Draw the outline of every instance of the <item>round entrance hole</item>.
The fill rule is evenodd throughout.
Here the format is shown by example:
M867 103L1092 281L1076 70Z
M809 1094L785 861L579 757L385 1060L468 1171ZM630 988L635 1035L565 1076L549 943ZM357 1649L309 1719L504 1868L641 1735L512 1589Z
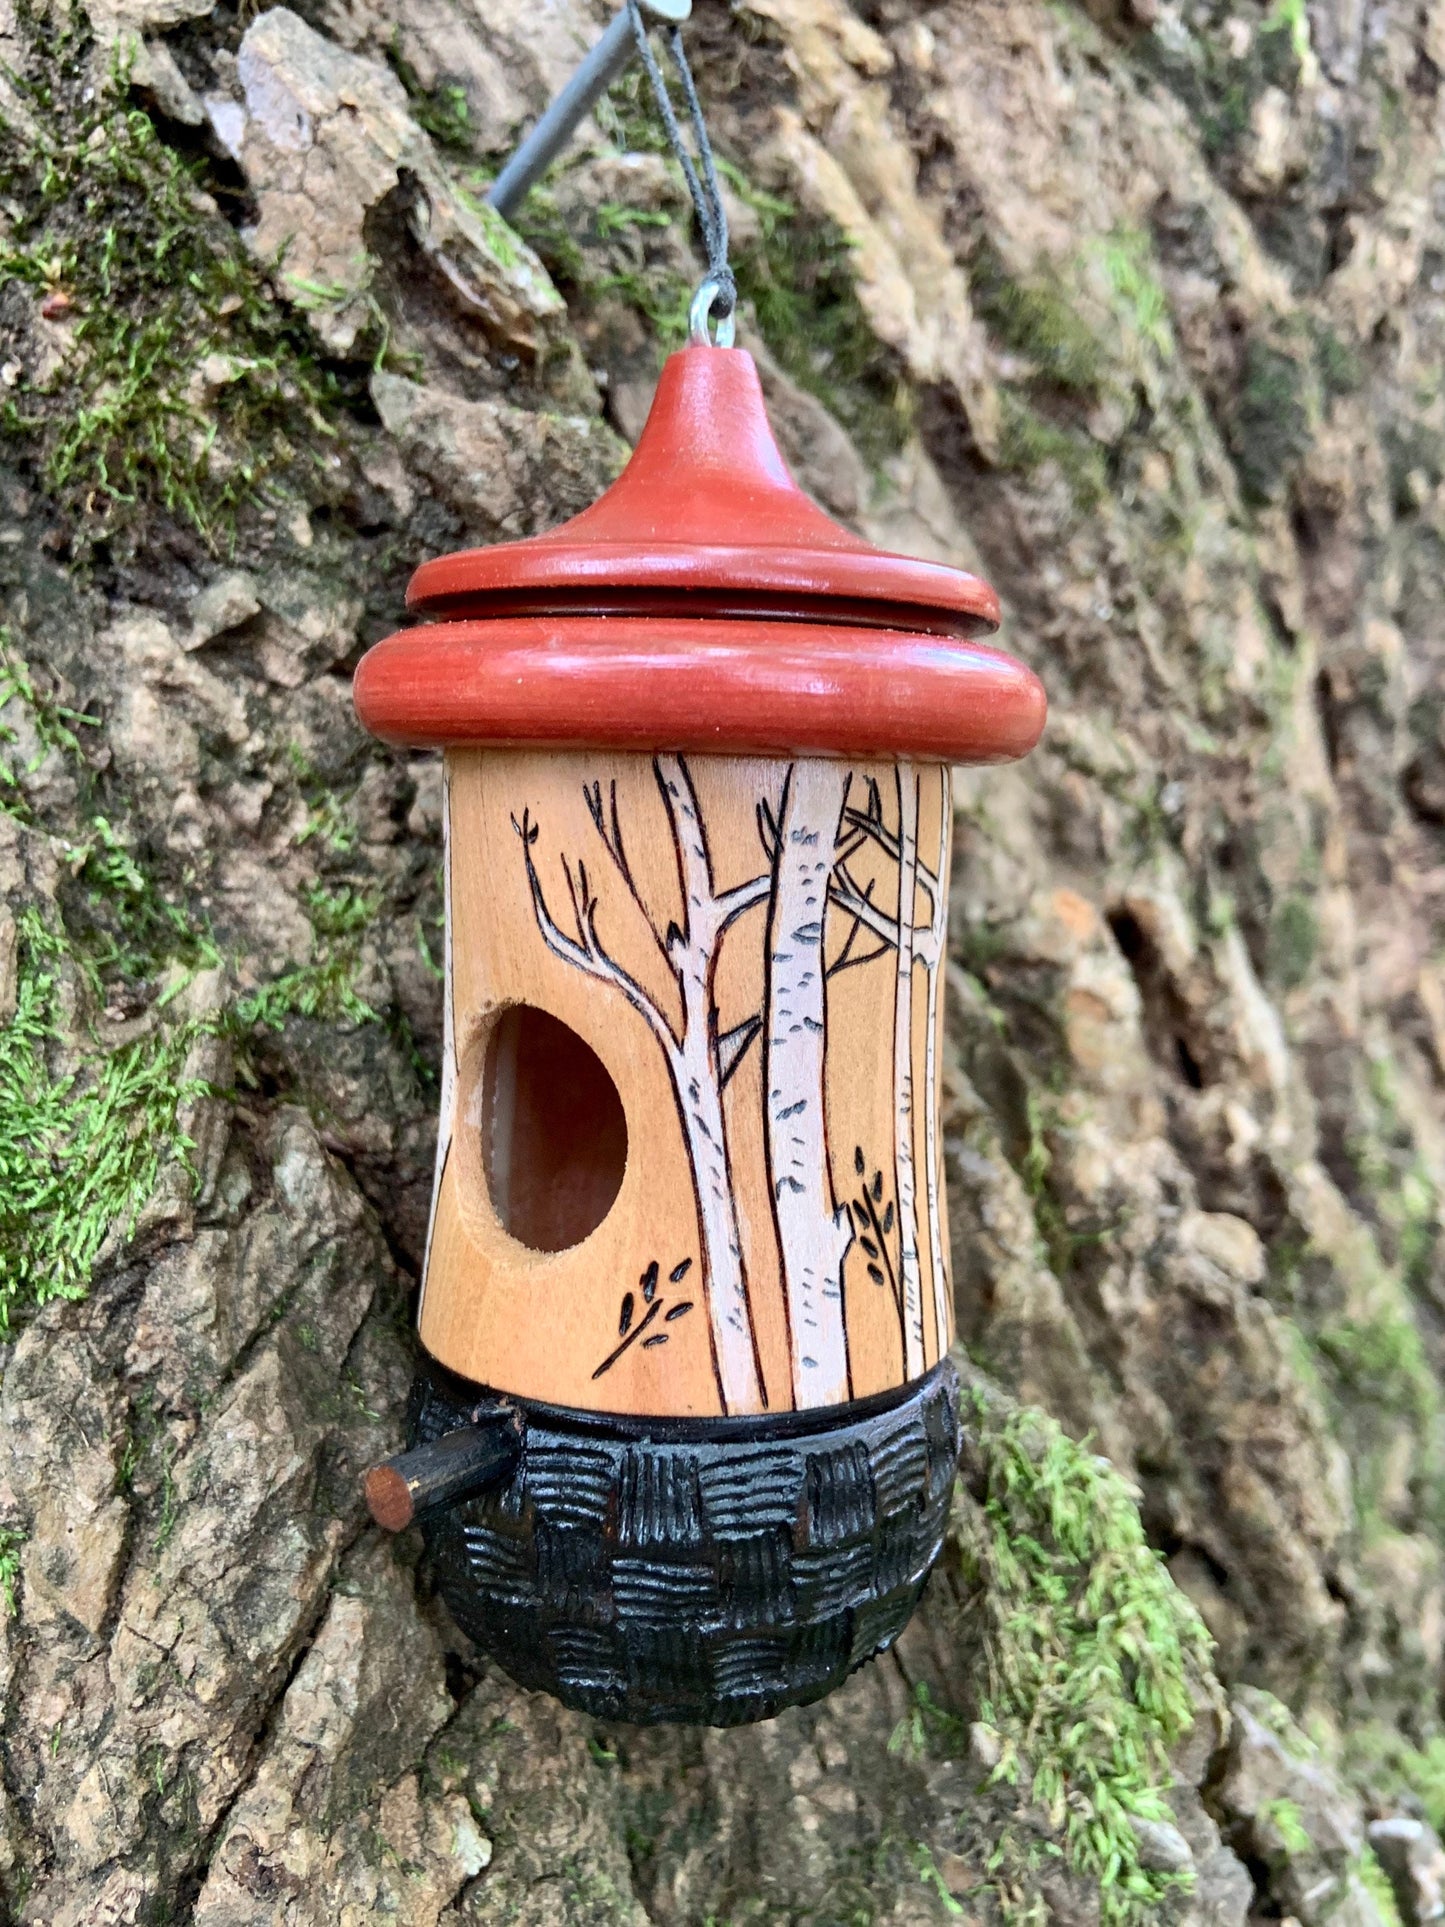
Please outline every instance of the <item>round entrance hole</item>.
M621 1188L627 1158L627 1128L621 1097L602 1061L586 1042L561 1020L534 1006L519 1003L502 1012L489 1033L483 1067L480 1118L482 1168L493 1208L504 1229L517 1241L537 1251L558 1252L580 1243L603 1223Z

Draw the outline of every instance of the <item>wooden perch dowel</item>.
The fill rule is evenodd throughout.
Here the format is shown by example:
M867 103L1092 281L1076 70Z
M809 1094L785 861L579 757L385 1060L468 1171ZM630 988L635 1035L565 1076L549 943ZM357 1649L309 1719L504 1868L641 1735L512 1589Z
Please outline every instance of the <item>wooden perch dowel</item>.
M433 1442L396 1456L370 1469L364 1487L367 1506L375 1522L387 1531L401 1531L430 1512L462 1500L507 1475L520 1451L520 1420L510 1412L450 1432Z

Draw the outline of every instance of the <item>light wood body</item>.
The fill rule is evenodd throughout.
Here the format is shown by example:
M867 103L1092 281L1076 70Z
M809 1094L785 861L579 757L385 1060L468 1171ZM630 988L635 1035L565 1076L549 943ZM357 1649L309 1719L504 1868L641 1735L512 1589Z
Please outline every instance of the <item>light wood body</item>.
M562 1406L649 1415L703 1416L837 1404L917 1379L946 1351L952 1329L937 1093L951 812L947 769L935 764L851 764L735 757L463 748L447 752L447 1022L437 1173L420 1316L421 1341L442 1364L487 1387ZM500 1015L523 1004L562 1021L598 1056L620 1095L628 1141L619 1192L599 1226L567 1250L534 1250L505 1230L491 1193L484 1144L496 1145L504 1073L483 1074Z

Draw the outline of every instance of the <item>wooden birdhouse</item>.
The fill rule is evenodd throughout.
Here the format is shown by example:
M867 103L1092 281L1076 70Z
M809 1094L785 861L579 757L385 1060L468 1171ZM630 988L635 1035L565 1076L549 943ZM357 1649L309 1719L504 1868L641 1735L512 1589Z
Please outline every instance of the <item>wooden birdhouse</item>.
M419 1313L424 1362L413 1401L413 1450L370 1475L372 1509L391 1526L422 1517L454 1616L518 1678L604 1716L735 1722L826 1691L906 1623L939 1545L958 1444L939 1098L952 816L950 766L1019 758L1040 735L1045 696L1029 670L976 640L998 623L994 591L961 570L881 552L829 520L795 487L771 438L754 362L741 350L693 344L667 361L648 424L623 475L590 510L542 537L428 562L413 578L408 606L433 621L381 642L357 669L357 713L385 740L445 750L447 916L445 1045L436 1180Z

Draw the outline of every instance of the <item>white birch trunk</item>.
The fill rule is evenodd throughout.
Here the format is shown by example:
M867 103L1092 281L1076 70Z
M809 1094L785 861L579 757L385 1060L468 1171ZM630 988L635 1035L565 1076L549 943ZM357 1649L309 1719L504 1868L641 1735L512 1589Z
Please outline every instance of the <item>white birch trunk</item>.
M726 931L739 914L767 899L770 877L760 876L719 895L714 892L705 831L689 775L680 757L660 756L654 765L675 839L679 879L683 895L683 928L653 933L673 972L682 1003L680 1033L641 983L608 954L596 930L596 903L584 881L580 890L568 869L578 931L570 937L552 917L530 849L539 832L526 811L514 825L521 839L537 925L553 954L622 992L647 1023L664 1054L673 1087L697 1205L701 1264L720 1399L725 1413L753 1413L767 1407L748 1302L739 1228L725 1142L721 1071L712 993L717 954ZM602 840L645 916L619 846Z
M737 1213L726 1144L720 1083L708 1023L687 1008L683 1044L674 1054L673 1075L679 1098L686 1150L691 1164L699 1221L707 1304L722 1403L728 1414L760 1412L765 1406L754 1343ZM685 1007L696 996L701 986L695 980L684 991Z
M824 927L835 840L848 778L844 764L808 759L792 766L784 792L767 936L764 1047L764 1098L769 1176L789 1325L794 1402L798 1410L845 1402L850 1394L843 1296L843 1261L853 1236L849 1213L835 1199L827 1144L825 1098L826 989Z
M917 880L918 774L913 764L899 763L896 773L900 818L894 1045L895 1114L895 1147L900 1244L900 1281L902 1294L905 1377L911 1379L923 1374L925 1364L914 1145L913 1046L913 982Z
M943 1177L939 1144L938 1037L947 948L948 906L947 882L951 849L952 821L951 772L946 764L941 769L941 815L928 950L925 960L927 992L927 1017L925 1115L925 1180L939 1353L941 1358L949 1342L951 1299L949 1259L942 1222Z
M678 1089L686 1148L692 1165L707 1286L707 1302L722 1403L728 1414L759 1412L766 1407L753 1331L736 1207L727 1152L713 1000L713 980L718 949L729 921L747 904L715 896L705 830L690 779L679 757L659 756L657 766L676 837L684 903L684 928L674 956L682 998L682 1036L675 1054L674 1076ZM747 901L760 900L754 889Z

